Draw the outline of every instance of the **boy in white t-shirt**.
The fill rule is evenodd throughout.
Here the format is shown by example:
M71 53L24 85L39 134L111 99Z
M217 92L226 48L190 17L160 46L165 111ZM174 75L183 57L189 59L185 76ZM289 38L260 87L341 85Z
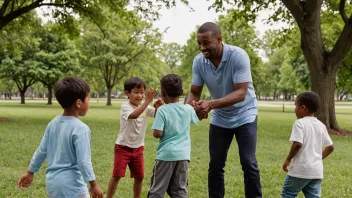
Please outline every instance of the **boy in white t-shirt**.
M142 189L142 183L144 176L144 158L143 154L144 148L144 141L148 117L154 117L157 108L164 102L161 99L154 103L154 108L148 105L153 101L156 94L155 89L150 89L146 92L146 86L142 79L137 77L133 77L126 80L124 87L125 93L128 97L129 101L122 104L120 118L120 130L116 141L114 155L114 166L111 179L110 180L108 186L107 198L111 198L114 196L119 180L125 176L126 168L128 164L131 173L130 175L134 180L133 190L134 198L140 198ZM142 105L142 101L145 97L145 101Z
M296 197L299 192L302 191L306 198L321 197L321 184L323 177L323 159L327 157L334 149L333 143L329 136L325 125L313 116L318 109L320 101L319 100L319 96L314 92L303 92L297 96L295 104L295 112L298 119L294 122L290 139L293 143L290 151L283 165L283 170L288 172L284 184L281 197L286 198ZM288 171L288 166L290 167Z

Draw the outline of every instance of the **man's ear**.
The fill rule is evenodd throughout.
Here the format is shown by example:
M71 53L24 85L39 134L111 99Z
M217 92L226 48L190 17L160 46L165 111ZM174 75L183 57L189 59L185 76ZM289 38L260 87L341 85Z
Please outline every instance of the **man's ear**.
M217 40L218 40L219 43L222 43L222 37L223 36L219 35Z

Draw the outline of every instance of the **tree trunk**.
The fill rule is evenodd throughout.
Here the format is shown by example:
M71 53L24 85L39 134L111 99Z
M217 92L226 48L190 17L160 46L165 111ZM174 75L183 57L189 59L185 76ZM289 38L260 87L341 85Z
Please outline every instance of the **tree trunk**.
M110 106L112 105L111 102L111 97L112 87L107 87L108 92L107 99L107 104L105 105Z
M344 96L345 96L342 92L339 98L338 97L339 101L342 101Z
M25 104L25 92L27 91L20 91L21 100L21 104Z
M48 105L52 105L52 96L53 98L52 89L52 85L48 85L47 87L48 91L48 102L47 103Z
M317 116L319 120L325 124L328 129L340 130L336 119L335 112L335 103L334 99L336 84L336 75L339 65L332 65L329 61L329 52L326 51L323 43L320 26L320 16L321 2L315 5L316 7L308 14L303 17L304 23L300 23L301 39L301 48L307 61L308 67L310 71L311 77L311 90L315 92L319 95L320 99L320 107L315 115Z

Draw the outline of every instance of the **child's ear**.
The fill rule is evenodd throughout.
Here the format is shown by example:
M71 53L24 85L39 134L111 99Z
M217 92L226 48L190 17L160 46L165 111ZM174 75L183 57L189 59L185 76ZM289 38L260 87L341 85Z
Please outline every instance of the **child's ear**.
M162 97L165 97L166 95L164 91L162 89L161 92L160 92Z
M307 107L304 105L302 105L301 108L303 111L307 110Z
M129 94L130 93L126 90L125 89L124 93L127 97Z
M182 88L180 95L181 97L184 91Z
M82 103L81 99L77 99L75 102L76 109L77 107L79 109L80 108Z

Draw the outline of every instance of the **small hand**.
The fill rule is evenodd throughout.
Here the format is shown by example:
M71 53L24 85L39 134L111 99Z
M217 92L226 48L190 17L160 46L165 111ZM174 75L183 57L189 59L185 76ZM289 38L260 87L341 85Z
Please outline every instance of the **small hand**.
M34 174L34 173L27 171L27 172L23 174L21 178L20 178L18 182L18 186L23 190L28 188L31 184L33 180Z
M97 184L95 185L90 187L90 193L92 197L93 198L103 198L103 192L99 185Z
M283 165L283 170L286 172L288 172L288 166L290 165L291 161L287 160L286 159Z
M160 106L164 105L164 102L162 98L158 98L158 100L153 104L155 105L153 105L155 109L159 108Z
M154 98L156 95L156 90L154 88L150 88L146 93L146 96L145 101L148 102L152 102Z
M208 112L205 111L201 109L201 107L193 100L191 103L191 107L192 105L195 110L197 115L197 116L199 120L206 119L207 119L208 115Z

